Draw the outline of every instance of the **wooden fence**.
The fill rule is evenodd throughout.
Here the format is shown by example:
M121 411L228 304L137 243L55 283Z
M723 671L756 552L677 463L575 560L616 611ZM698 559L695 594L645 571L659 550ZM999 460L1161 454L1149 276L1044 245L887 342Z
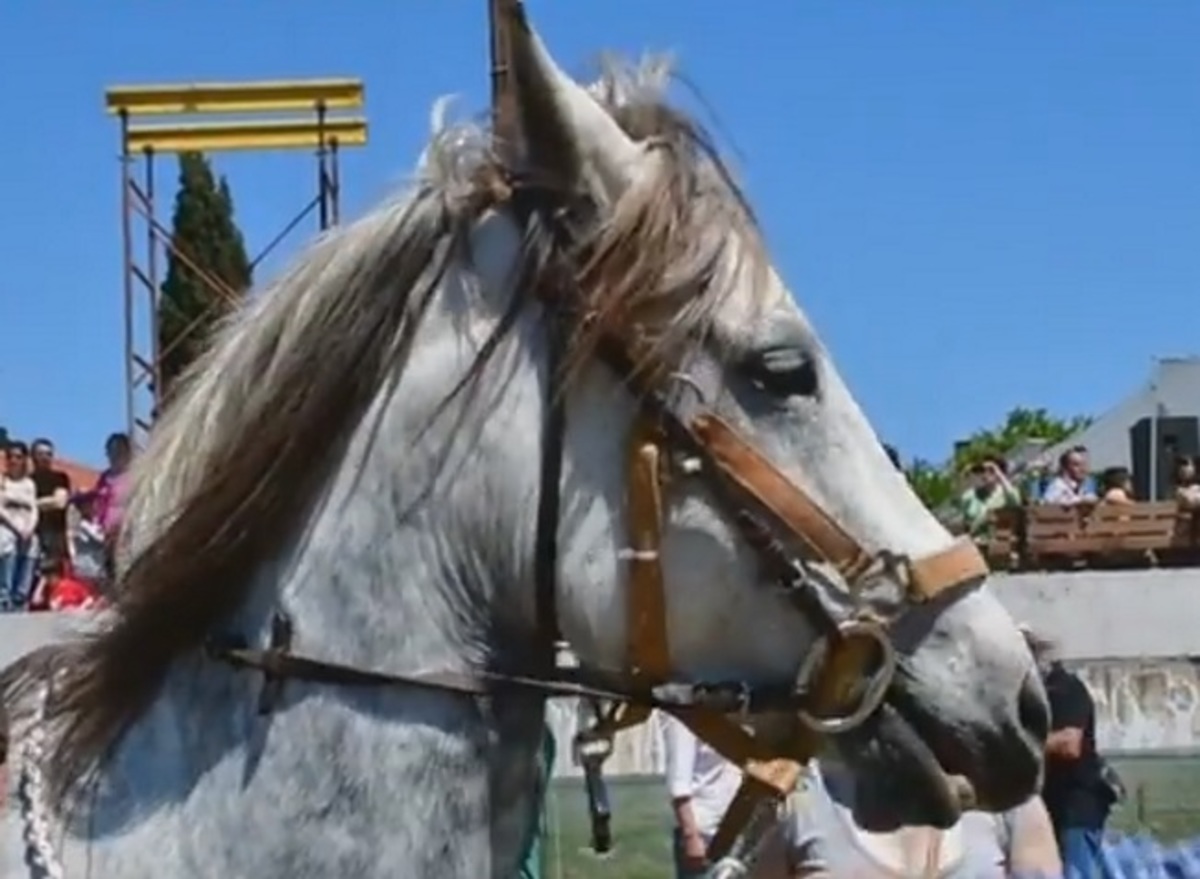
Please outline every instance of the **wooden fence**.
M1141 502L1128 504L1035 505L1005 509L993 515L990 536L982 546L993 570L1058 570L1074 568L1181 566L1200 566L1200 520L1191 509L1181 507L1174 502Z

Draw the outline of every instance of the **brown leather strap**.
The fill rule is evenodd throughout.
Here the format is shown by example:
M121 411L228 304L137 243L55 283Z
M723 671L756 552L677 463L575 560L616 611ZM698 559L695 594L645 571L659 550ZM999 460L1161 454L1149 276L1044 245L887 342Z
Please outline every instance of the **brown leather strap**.
M651 421L641 417L635 426L628 462L627 486L628 530L631 544L629 548L629 580L627 622L629 632L628 659L631 674L657 683L666 680L670 673L669 640L667 629L665 592L660 555L662 541L663 511L659 438Z
M669 643L666 618L665 592L660 558L663 516L661 473L661 450L656 429L648 418L642 417L635 423L627 464L628 557L627 624L628 633L627 662L633 681L652 685L666 681L670 673ZM626 703L602 718L593 729L599 735L609 736L650 719L651 708Z
M823 559L834 565L847 581L854 582L873 564L873 558L848 533L723 419L710 413L704 413L694 418L689 427L699 442L726 477L761 504Z
M875 558L726 421L710 413L704 413L694 418L689 427L724 475L768 510L798 538L836 568L849 583L853 583L872 567ZM929 598L948 588L988 575L989 567L971 540L962 538L943 551L921 558L906 561L908 588L915 597Z
M908 588L913 595L927 599L953 586L985 577L990 573L987 563L973 542L968 538L960 538L943 551L908 562L909 581Z
M773 799L782 802L794 788L799 777L801 765L792 761L778 761L781 765L775 779L769 785L747 772L734 797L727 808L709 845L707 855L715 863L728 854L738 836L752 819L759 804L765 799Z

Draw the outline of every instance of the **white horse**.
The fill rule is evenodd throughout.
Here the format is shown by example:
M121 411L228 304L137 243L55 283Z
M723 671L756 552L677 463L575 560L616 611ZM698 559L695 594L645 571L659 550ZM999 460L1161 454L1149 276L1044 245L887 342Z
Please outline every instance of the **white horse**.
M433 136L410 192L318 241L223 329L165 415L135 468L120 603L101 634L77 643L50 692L32 676L14 690L13 791L5 856L61 857L67 874L115 878L511 877L528 824L545 693L499 690L491 699L450 689L294 679L264 686L263 675L214 659L205 648L212 637L265 646L282 610L293 623L295 651L333 664L395 675L450 672L465 680L535 668L545 649L538 613L539 551L553 545L557 625L587 668L622 669L627 650L626 447L640 405L624 379L598 357L602 334L655 338L645 371L663 376L705 351L716 376L705 401L866 548L920 559L950 547L952 541L895 471L811 327L767 259L751 215L694 124L665 103L662 66L609 70L589 93L557 67L516 9L512 57L523 149L518 169L502 165L483 126L451 125ZM861 599L868 609L898 617L890 630L902 662L888 698L947 771L966 776L982 806L1002 810L1026 798L1039 778L1046 706L1021 635L979 576L912 607L882 588L900 569L889 565ZM790 681L819 635L813 620L782 592L711 479L677 479L668 486L662 561L673 674L680 680ZM860 780L865 824L944 822L902 742L882 723L865 726L844 748ZM550 373L554 320L570 332L567 382ZM537 526L547 490L558 500L549 545ZM561 473L543 486L548 442L561 443ZM812 581L830 607L846 605L831 576ZM560 397L566 426L556 439L545 424Z

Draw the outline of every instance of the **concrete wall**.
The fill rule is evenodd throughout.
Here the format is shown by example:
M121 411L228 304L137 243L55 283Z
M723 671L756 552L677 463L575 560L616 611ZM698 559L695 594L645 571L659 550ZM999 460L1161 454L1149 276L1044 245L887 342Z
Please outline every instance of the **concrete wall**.
M1092 572L998 576L993 582L998 595L1017 619L1029 623L1059 641L1063 658L1080 672L1096 700L1099 742L1106 751L1150 752L1200 749L1200 613L1200 569L1121 572ZM0 665L4 665L36 647L57 640L88 621L87 615L36 614L28 615L0 615ZM656 722L620 736L609 769L614 774L642 774L662 772L662 750ZM559 747L557 769L560 774L574 773L569 746L577 727L576 705L565 700L552 704L550 717Z
M1200 568L1150 570L1078 572L997 576L992 582L994 589L1015 618L1031 624L1059 641L1064 658L1071 660L1174 658L1200 656L1200 628L1194 608L1200 608Z

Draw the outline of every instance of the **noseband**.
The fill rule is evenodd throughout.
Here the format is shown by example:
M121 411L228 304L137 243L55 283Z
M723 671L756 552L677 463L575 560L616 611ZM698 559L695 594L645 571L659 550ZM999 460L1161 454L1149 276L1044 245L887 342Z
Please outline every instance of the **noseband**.
M675 371L643 367L647 343L635 331L625 338L602 333L595 353L639 404L627 461L628 548L620 553L628 569L628 650L626 670L616 676L582 668L558 668L552 658L561 639L556 602L562 473L567 417L562 383L571 316L570 271L557 272L556 295L540 296L548 324L549 352L534 560L538 623L546 661L530 673L490 670L396 674L328 662L291 651L291 620L277 612L267 649L252 648L241 638L223 638L208 645L212 658L265 675L258 711L269 714L285 679L342 686L423 687L479 696L515 689L587 699L596 707L596 722L577 743L584 764L607 757L615 732L646 720L654 708L673 714L743 770L745 780L711 848L718 857L748 821L760 800L788 794L823 737L848 732L877 714L883 705L897 665L887 621L869 613L860 597L865 585L888 579L900 585L904 608L988 575L988 567L969 539L918 559L887 551L869 552L708 403L722 385L722 364L701 350ZM681 681L672 679L662 559L665 493L690 480L700 480L761 561L762 570L817 629L820 637L791 680L767 685L746 681ZM797 739L782 757L730 716L783 711L800 721ZM829 601L840 585L850 600L846 606Z

